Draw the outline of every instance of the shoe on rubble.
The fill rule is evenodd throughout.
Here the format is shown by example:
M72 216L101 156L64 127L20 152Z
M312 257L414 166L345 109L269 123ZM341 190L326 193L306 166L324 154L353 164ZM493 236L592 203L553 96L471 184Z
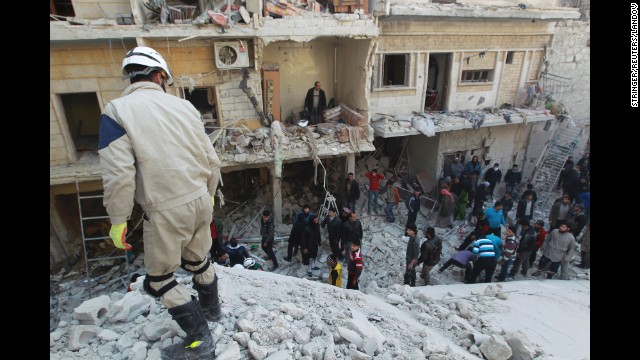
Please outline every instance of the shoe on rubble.
M284 257L283 259L288 262L291 262L291 258L289 257Z
M308 272L307 275L308 277L312 277L313 275L313 273L312 272Z
M318 267L313 267L312 270L320 270L320 268Z
M279 267L279 265L277 265L273 267L269 270L272 272L278 269Z

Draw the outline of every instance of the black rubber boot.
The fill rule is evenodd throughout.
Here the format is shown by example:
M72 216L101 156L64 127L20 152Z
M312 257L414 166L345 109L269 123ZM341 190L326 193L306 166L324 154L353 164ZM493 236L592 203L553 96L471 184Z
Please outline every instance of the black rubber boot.
M205 359L206 358L213 359L215 349L212 336L201 308L197 301L194 297L193 300L183 305L172 308L168 310L172 317L187 335L183 342L169 346L161 350L161 358L175 360Z
M204 314L205 318L210 321L218 321L221 316L221 311L218 294L218 278L216 274L212 283L208 285L201 285L194 281L193 283L193 287L198 293L200 305Z

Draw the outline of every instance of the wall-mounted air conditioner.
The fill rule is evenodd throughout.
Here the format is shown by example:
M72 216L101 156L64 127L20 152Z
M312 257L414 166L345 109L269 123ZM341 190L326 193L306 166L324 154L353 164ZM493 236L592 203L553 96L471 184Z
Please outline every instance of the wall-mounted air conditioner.
M216 42L214 46L215 52L216 65L218 69L235 69L249 67L249 50L246 41L240 40L236 41Z

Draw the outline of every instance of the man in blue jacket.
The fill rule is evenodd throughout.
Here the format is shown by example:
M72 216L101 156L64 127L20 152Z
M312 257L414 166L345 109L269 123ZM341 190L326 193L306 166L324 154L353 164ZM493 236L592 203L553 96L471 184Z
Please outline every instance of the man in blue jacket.
M503 205L502 205L501 201L497 201L492 208L487 208L485 211L485 215L489 223L489 231L495 235L499 237L501 236L501 225L507 225L505 219L502 209Z
M478 276L483 269L485 272L484 282L487 283L491 282L497 263L497 259L500 255L499 245L495 242L501 242L500 238L492 234L486 235L488 237L477 240L473 244L473 248L472 252L477 255L477 259L474 263L473 270L467 283L475 283Z

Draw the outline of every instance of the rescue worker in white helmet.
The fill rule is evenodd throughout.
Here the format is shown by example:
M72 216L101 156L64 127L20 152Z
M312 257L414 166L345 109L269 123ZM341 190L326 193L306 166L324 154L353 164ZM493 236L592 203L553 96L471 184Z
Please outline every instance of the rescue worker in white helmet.
M163 359L191 359L213 357L215 347L207 322L220 320L221 312L218 294L218 278L207 256L211 243L210 225L215 201L213 197L219 184L221 163L204 129L200 114L190 102L165 93L165 86L174 82L168 65L158 52L148 47L137 47L127 53L122 63L123 79L130 79L131 83L124 91L122 97L109 101L100 117L99 152L104 191L104 203L112 224L109 234L117 248L128 250L132 247L126 242L127 225L134 203L138 203L144 211L144 244L146 275L143 286L149 294L158 298L186 334L184 341L161 349ZM177 282L174 273L180 267L193 273L193 288L198 292L198 298L193 297L185 287Z

